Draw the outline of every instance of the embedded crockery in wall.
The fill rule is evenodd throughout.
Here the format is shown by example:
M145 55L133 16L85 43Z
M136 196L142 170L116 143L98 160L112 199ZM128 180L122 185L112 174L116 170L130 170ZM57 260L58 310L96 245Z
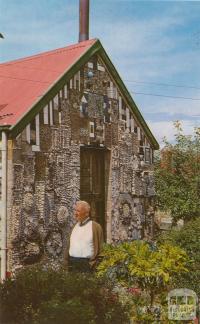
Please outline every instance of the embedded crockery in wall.
M62 206L58 209L57 216L57 220L59 225L62 226L66 224L69 216L69 213L67 208L68 207Z
M76 188L79 188L79 172L76 171L78 170L73 170L72 173L70 182L70 186L72 189L72 190Z
M106 96L104 96L104 119L105 123L110 123L111 121L111 116L112 112L111 105L111 100L108 100L110 99Z
M46 160L46 156L44 156L44 154L40 152L37 152L35 158L35 180L41 181L45 179L46 171L46 166L47 162Z
M45 181L37 181L35 185L35 201L37 202L38 216L38 220L40 221L44 219L44 211L45 205L44 207L45 195Z
M112 146L112 128L111 124L105 124L105 146L109 148L113 147Z
M146 223L147 223L149 228L151 228L151 227L153 223L154 216L155 210L153 206L149 205L147 208L146 215Z
M71 114L73 112L74 113L78 113L79 111L79 104L76 102L74 102L72 106L72 109Z
M111 227L112 235L112 239L114 242L118 242L119 240L120 225L119 222L119 213L118 213L117 209L112 209L112 229ZM118 206L118 200L116 199L117 200L113 200L113 205Z
M83 144L88 144L89 140L89 127L87 128L80 128L80 142Z
M103 118L104 114L103 103L103 97L102 95L98 95L91 93L89 93L88 96L88 117L91 118Z
M23 179L24 165L20 164L14 164L13 169L14 167L14 182L13 180L14 186L14 190L20 190L23 186Z
M64 177L64 160L63 155L59 155L58 157L57 155L56 170L56 183L59 185L63 185L65 180Z
M121 221L123 225L130 225L132 213L131 207L129 203L127 202L123 202L125 203L121 204L119 211L120 211L120 215Z
M132 181L132 190L131 188L132 195L137 195L138 193L138 184L137 186L138 178L137 180L138 176L135 170L133 168Z
M60 129L58 128L52 128L51 136L52 142L51 150L55 151L59 151L61 148L60 132Z
M16 146L13 150L13 162L14 160L17 165L19 163L20 165L22 158L22 149L17 147Z
M50 149L52 145L52 128L49 127L49 125L45 125L43 124L41 125L40 126L40 148L41 152L48 152Z
M112 153L112 169L118 169L119 167L119 151L118 147L114 147Z
M124 185L123 183L124 191L124 192L131 193L132 183L132 173L129 169L128 171L128 166L127 164L126 170L123 177Z
M24 223L24 234L23 236L27 239L36 240L38 237L38 218L36 212L36 208L34 199L34 195L31 193L29 192L24 195L22 214L22 216Z
M49 190L53 189L55 180L56 178L56 156L58 156L54 153L52 153L48 155L47 165L46 170L46 189Z
M147 195L151 197L151 196L155 196L156 192L155 194L155 188L154 177L152 174L148 176L147 192Z
M62 148L65 149L69 149L71 137L71 130L69 127L67 128L62 129L61 134Z
M131 156L130 159L130 164L133 170L138 170L140 166L140 161L138 157L137 158L137 154L136 156L135 154Z
M112 145L118 145L118 124L116 123L112 123Z
M135 239L140 239L141 237L141 227L142 229L141 222L141 213L139 216L134 206L135 205L133 200L130 194L122 194L120 195L119 204L119 210L120 224L121 222L120 228L122 228L122 234L121 238L130 240ZM126 233L126 238L124 234L124 233Z
M70 166L73 166L71 167L75 166L75 165L80 167L80 146L75 144L73 146L72 144L70 148L71 154Z
M44 217L43 222L41 222L42 225L43 223L46 229L47 227L52 220L52 205L51 194L50 194L46 192L45 191L44 204Z
M119 179L120 189L120 193L123 193L126 189L124 187L124 170L125 170L124 166L120 163L119 172Z
M126 122L123 120L119 120L118 123L119 124L118 131L118 135L119 141L124 141L125 135L124 136L125 130L125 126Z
M14 219L11 219L11 237L13 242L18 239L21 235L21 233L22 229L20 225L21 225L21 204L19 205L13 205L12 207L11 214L15 216Z
M31 264L36 262L39 261L41 254L41 252L39 244L35 242L23 242L21 245L21 251L24 251L21 254L21 258L23 263L26 264Z
M24 235L27 240L37 240L39 238L38 227L38 222L33 219L34 218L29 217L29 218L25 220Z
M80 132L79 134L80 124L80 118L79 114L75 113L71 113L71 123L72 127L71 132L71 137L73 141L78 142L79 142L80 138Z
M100 120L97 121L95 132L96 134L96 142L102 144L103 144L104 140L104 129L103 122Z
M61 254L63 246L62 237L62 235L60 231L56 230L52 231L51 230L47 236L45 244L45 250L47 254L51 257L56 258Z
M118 107L118 102L117 100L113 100L111 104L111 111L112 121L115 123L117 123L119 118Z
M85 92L81 100L80 107L80 117L84 117L87 118L88 116L88 94L86 93Z
M117 168L112 170L112 183L111 181L112 187L112 196L114 200L118 201L118 197L120 190L120 184L119 169L118 170Z
M71 105L69 101L68 100L66 101L62 101L62 112L60 113L61 115L61 119L62 125L64 125L68 127L72 126L71 125L70 116L70 109Z
M35 180L35 156L33 153L30 155L24 155L23 159L24 165L24 175L23 182L29 184L33 185Z

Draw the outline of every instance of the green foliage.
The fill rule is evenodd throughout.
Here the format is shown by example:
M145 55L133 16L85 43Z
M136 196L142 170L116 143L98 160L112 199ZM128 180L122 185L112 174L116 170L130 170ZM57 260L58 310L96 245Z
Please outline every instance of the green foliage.
M163 234L159 237L159 242L164 240L170 244L174 244L184 249L187 253L191 261L188 265L188 272L181 275L175 278L174 279L174 287L177 288L182 288L182 287L194 290L198 295L200 299L200 218L195 219L197 220L193 220L187 223L179 230L175 229L172 230Z
M33 324L88 324L96 324L127 323L127 317L126 306L121 304L119 301L117 293L113 293L113 286L104 280L98 279L91 275L66 273L68 272L61 270L57 271L39 266L32 266L17 273L15 278L9 279L0 284L0 322L6 324L24 324L28 323Z
M103 252L104 258L100 265L98 267L98 275L101 276L105 275L112 279L116 280L123 285L129 286L136 284L143 290L145 290L149 292L151 299L151 305L153 301L156 294L167 288L167 287L171 282L173 276L187 271L186 264L187 260L187 256L184 250L179 247L174 246L170 244L160 244L155 250L150 245L143 241L132 241L134 242L123 243L116 245L106 245Z
M196 129L193 136L188 136L184 135L180 123L176 122L174 125L176 130L175 138L176 142L175 144L171 144L164 140L165 146L155 164L155 180L157 196L157 202L158 206L161 210L170 211L175 224L180 218L187 221L196 217L200 216L200 130Z

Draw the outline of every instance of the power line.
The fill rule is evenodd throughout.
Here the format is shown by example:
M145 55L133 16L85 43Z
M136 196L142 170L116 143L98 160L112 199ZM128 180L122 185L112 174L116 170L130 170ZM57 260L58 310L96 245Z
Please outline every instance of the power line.
M177 99L191 100L196 101L200 101L200 98L185 97L179 96L175 96L159 94L147 93L131 91L128 92L138 95L142 95L151 96L161 97ZM30 79L22 78L12 77L8 76L0 75L0 77L12 79L15 79L19 80L35 82L42 83L50 83L47 81L43 81ZM109 90L107 91L111 91L113 90Z
M178 99L191 100L196 101L200 101L200 98L185 97L179 96L174 96L159 94L148 93L138 92L128 91L134 94L144 95L151 96L163 97L168 98Z
M143 81L129 80L125 80L123 81L132 83L145 84L154 85L165 86L174 87L183 88L198 89L200 90L200 87L191 86L185 85L181 85L171 84L165 83L151 82Z
M175 96L160 94L149 93L137 92L129 90L128 91L133 94L134 94L150 96L162 97L169 98L178 99L191 100L196 101L200 101L200 98L185 97L179 96ZM111 92L112 94L112 90L107 90L107 92Z

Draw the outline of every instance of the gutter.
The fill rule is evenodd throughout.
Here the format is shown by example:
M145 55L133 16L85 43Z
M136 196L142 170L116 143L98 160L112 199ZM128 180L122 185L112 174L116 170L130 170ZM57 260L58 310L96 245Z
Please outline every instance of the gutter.
M2 150L1 148L2 154L2 200L1 221L1 269L1 279L2 281L6 279L7 261L7 133L4 131L2 131Z

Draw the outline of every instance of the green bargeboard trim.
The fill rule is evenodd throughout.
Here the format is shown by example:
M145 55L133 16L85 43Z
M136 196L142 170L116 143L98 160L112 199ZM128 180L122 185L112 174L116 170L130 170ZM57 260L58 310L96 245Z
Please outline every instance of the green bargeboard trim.
M35 104L30 109L15 125L10 128L10 137L16 137L26 126L40 111L45 106L49 103L64 86L80 69L83 65L87 63L90 58L94 55L98 53L105 63L108 70L111 75L115 81L131 109L133 113L136 117L140 123L146 135L150 139L152 146L153 144L154 149L159 149L159 145L149 128L139 110L137 106L133 100L125 85L119 75L99 40L96 41L71 67L71 68L66 71L55 84L54 83L44 96ZM3 130L2 127L0 127L0 130Z

